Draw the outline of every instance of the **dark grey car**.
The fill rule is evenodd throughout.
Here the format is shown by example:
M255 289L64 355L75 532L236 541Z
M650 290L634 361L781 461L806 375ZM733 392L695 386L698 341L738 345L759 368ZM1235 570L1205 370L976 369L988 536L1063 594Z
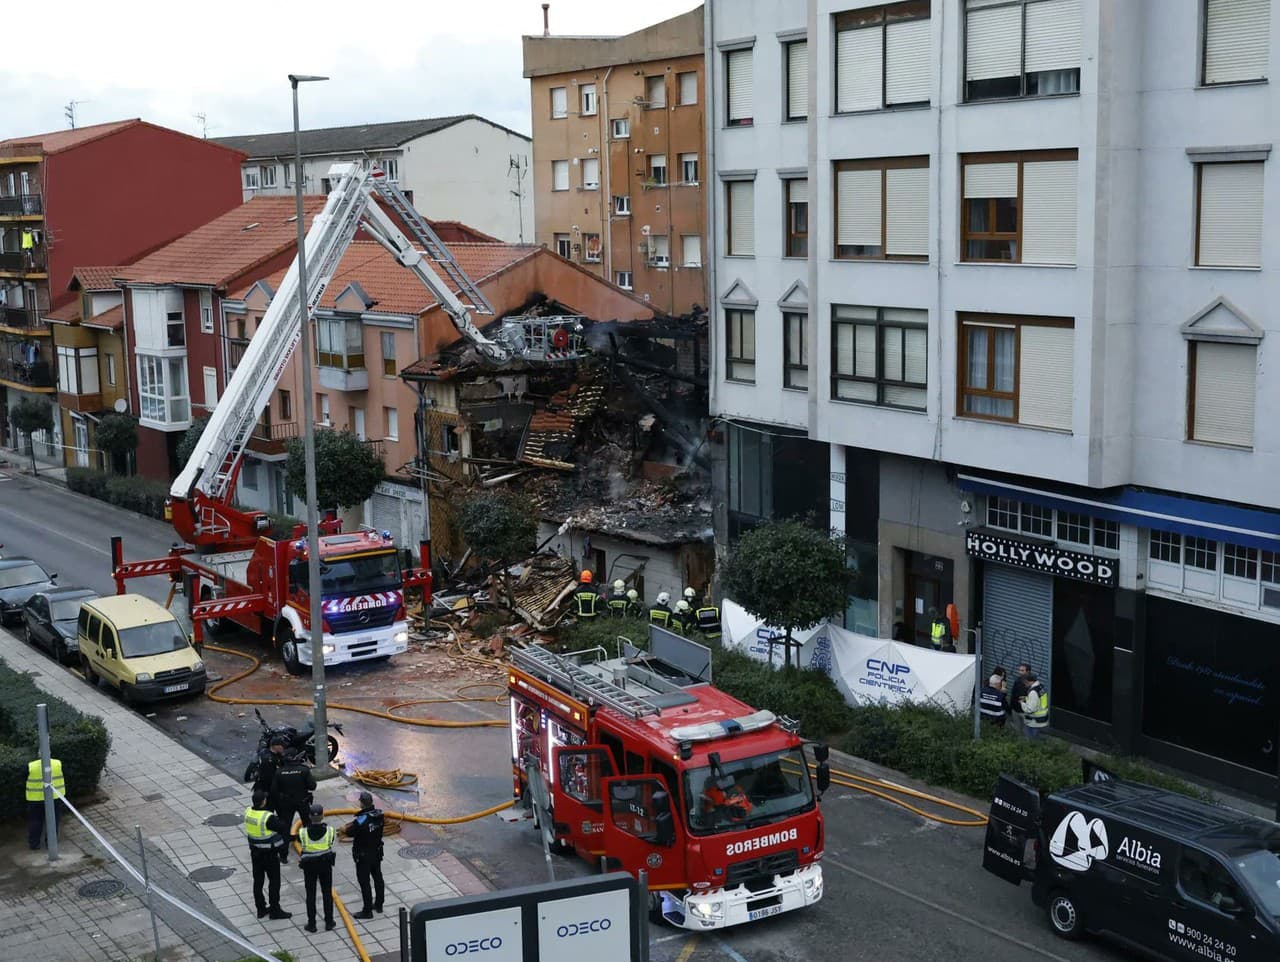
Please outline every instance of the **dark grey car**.
M0 625L14 624L21 620L23 606L30 597L38 592L58 587L55 583L56 575L48 573L32 559L11 557L0 559Z
M96 591L83 587L65 586L41 591L32 596L23 607L23 618L27 642L46 651L62 664L78 663L77 622L81 602L99 597Z

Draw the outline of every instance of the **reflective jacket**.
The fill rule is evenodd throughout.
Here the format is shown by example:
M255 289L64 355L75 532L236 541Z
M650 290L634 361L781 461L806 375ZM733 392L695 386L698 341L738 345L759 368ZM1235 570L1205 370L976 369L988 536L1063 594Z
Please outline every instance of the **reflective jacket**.
M672 614L671 610L666 606L656 604L649 609L649 622L652 624L657 624L663 627L669 627Z
M620 618L624 617L627 613L629 601L624 592L623 594L611 594L608 601L609 614L613 617Z
M335 857L334 850L337 834L335 829L320 822L315 822L301 831L298 838L301 850L300 862L304 864L316 864L326 858L332 861ZM317 828L322 830L318 837L313 834Z
M269 809L256 809L251 805L245 809L243 825L251 849L273 849L284 844L282 835L276 830L280 823L278 817Z
M1024 722L1028 727L1041 728L1048 726L1049 712L1049 697L1047 692L1039 681L1029 687L1023 702L1023 712Z
M576 608L578 618L593 618L597 616L597 607L599 600L599 596L595 591L585 588L575 594Z
M1003 694L1000 690L985 684L981 689L980 700L980 712L983 717L993 721L1004 721L1007 712Z
M42 802L45 798L44 790L43 765L40 759L29 762L25 790L25 797L27 802ZM51 781L56 795L65 793L65 783L62 770L62 764L60 760L55 758L50 760L51 774Z
M946 622L941 620L934 620L931 626L931 644L936 650L941 650L948 639L949 633Z
M721 637L721 617L719 607L712 605L706 605L696 610L696 623L700 632L708 639L717 639Z

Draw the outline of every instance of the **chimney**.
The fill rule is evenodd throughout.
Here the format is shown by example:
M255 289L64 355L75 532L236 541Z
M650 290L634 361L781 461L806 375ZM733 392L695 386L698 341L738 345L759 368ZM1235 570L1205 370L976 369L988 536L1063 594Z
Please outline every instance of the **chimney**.
M550 37L549 22L549 11L550 3L545 2L541 4L543 13L544 23L544 30L543 37Z

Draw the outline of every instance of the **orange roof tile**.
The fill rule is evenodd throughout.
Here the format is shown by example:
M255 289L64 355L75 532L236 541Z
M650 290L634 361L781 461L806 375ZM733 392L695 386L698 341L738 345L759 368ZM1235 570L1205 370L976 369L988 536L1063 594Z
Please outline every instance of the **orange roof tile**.
M117 276L136 283L205 285L222 288L253 268L296 247L295 198L288 196L263 196L254 198L129 266L121 268ZM326 198L322 196L304 197L304 209L308 223L323 208Z
M82 321L82 326L111 331L118 331L123 327L124 313L122 305L117 305L96 315L90 319Z
M115 289L114 278L119 276L126 268L122 266L92 266L90 267L77 267L73 272L71 281L67 288L71 290L98 291L107 291Z
M74 324L79 322L81 318L81 300L77 298L57 309L44 313L43 317L47 321L64 324Z
M53 153L68 149L113 133L129 126L142 123L140 118L131 119L45 133L29 135L0 140L0 148L13 144L22 144L35 143L40 145L45 153Z

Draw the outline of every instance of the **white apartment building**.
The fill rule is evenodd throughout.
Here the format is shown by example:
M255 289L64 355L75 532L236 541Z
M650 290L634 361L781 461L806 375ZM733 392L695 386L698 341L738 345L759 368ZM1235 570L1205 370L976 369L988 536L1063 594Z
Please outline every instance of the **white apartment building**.
M1263 213L1280 205L1280 171L1271 155L1278 99L1267 80L1277 73L1271 0L712 0L706 5L710 254L715 340L711 412L727 420L720 535L726 538L768 516L806 515L849 536L853 588L846 622L860 631L925 639L931 610L957 606L964 651L981 625L986 669L1028 660L1051 687L1054 726L1201 770L1248 789L1274 791L1280 721L1280 423L1264 414L1280 397L1266 354L1280 324L1267 306L1280 274L1280 221Z

